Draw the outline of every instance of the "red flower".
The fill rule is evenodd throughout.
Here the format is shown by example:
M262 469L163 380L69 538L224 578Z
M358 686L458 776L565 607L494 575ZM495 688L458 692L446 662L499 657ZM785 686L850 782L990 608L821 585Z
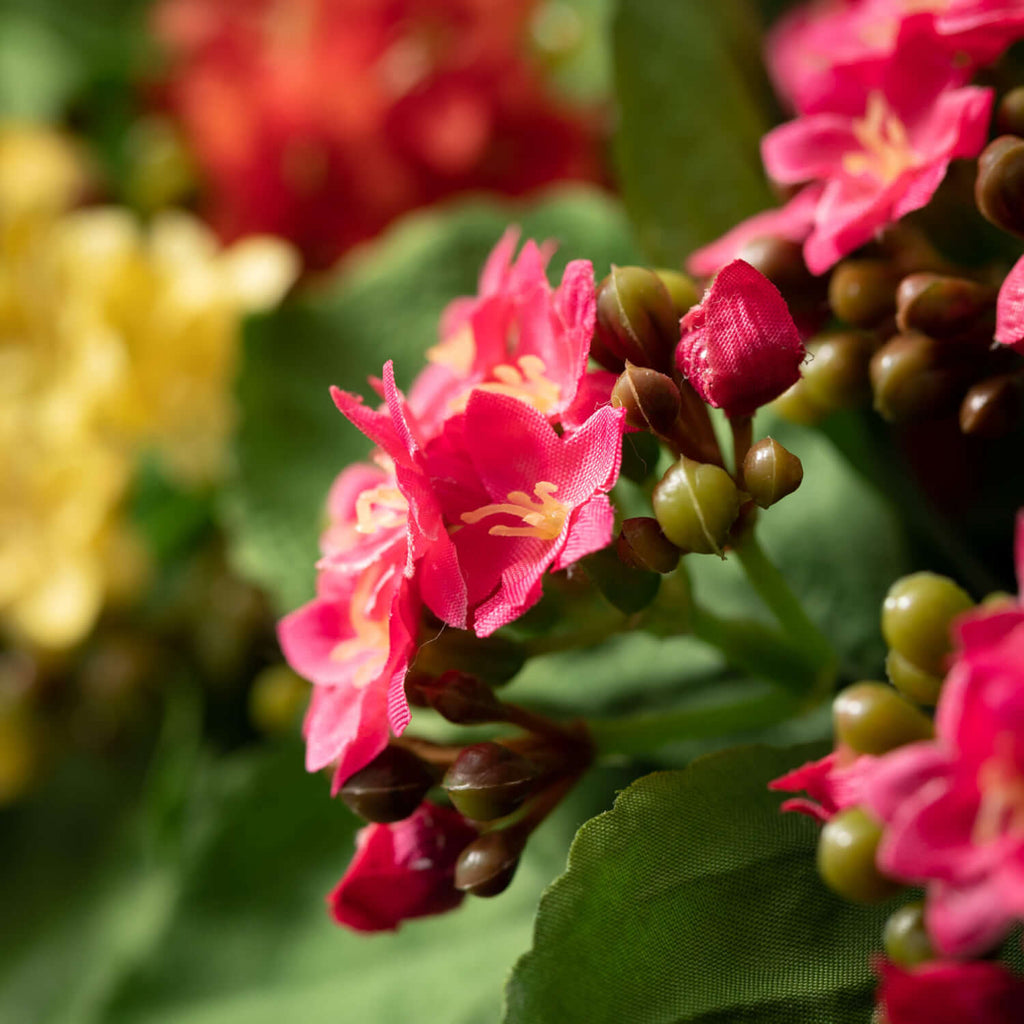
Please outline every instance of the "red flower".
M1024 982L998 963L980 962L939 962L908 970L886 963L880 965L881 982L879 990L879 1001L884 1010L888 1024L1017 1024L1024 1019Z
M676 352L677 366L704 400L713 406L722 408L731 417L750 415L762 405L774 399L799 379L799 366L806 354L798 330L781 295L766 277L742 260L735 260L720 271L698 306L693 307L682 319L682 336Z
M370 824L357 833L355 855L341 881L328 897L328 904L334 921L357 931L368 932L395 930L403 920L442 913L455 908L464 896L454 886L455 865L463 849L478 836L477 830L453 810L425 802L409 818L392 824Z
M807 798L792 798L783 802L780 809L784 812L793 811L807 815L820 823L825 823L841 810L858 805L862 802L864 783L877 759L873 755L857 754L848 748L840 747L822 759L808 763L769 783L768 788L774 791L807 793Z
M1024 354L1024 256L1013 267L1002 284L998 295L995 340Z

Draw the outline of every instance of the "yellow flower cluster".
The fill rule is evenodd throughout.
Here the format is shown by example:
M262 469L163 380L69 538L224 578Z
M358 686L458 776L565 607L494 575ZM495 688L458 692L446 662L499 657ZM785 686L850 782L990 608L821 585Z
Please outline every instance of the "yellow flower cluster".
M0 125L0 620L14 636L45 647L69 646L87 634L107 598L137 586L146 560L121 518L121 506L140 451L155 450L169 473L186 484L215 479L224 468L233 415L231 388L238 358L241 316L276 304L295 278L299 266L292 249L274 238L251 238L223 250L202 223L183 213L164 213L145 228L129 211L118 208L74 208L87 186L86 164L70 140L46 128Z

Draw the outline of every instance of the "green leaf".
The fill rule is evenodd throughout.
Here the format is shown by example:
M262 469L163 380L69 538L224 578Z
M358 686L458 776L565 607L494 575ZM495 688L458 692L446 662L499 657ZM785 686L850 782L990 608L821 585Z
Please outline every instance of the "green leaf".
M816 875L813 852L817 828L807 817L778 813L779 797L766 791L766 783L820 751L747 747L703 758L684 771L658 773L637 781L619 796L613 809L584 824L570 850L568 870L541 899L532 950L518 962L507 987L505 1024L618 1024L628 1020L650 1024L864 1024L869 1016L872 982L868 958L880 945L880 930L890 907L862 909L830 897Z
M509 223L519 223L524 237L553 238L560 244L550 272L557 278L570 258L591 258L598 278L606 273L611 262L636 261L626 221L617 203L606 194L587 189L566 189L531 207L477 201L416 215L405 220L349 265L321 294L296 301L250 325L239 395L243 417L237 446L240 475L231 491L225 515L233 534L237 564L255 580L268 587L282 611L293 607L312 596L320 519L327 488L342 467L367 455L368 442L336 412L327 392L331 384L371 396L366 377L379 376L384 361L394 358L399 385L407 385L421 368L424 350L436 343L438 319L447 302L458 295L475 294L478 274L488 253Z
M758 141L773 122L770 92L761 67L757 18L746 0L717 0L713 3L619 0L613 39L614 72L620 124L614 146L624 198L646 253L659 262L678 264L696 247L712 240L745 217L774 204L761 170Z

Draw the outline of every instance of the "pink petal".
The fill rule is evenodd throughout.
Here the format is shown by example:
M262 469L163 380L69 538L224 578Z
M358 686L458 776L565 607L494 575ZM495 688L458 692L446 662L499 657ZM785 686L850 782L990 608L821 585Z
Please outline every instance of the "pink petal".
M1022 257L1009 272L1000 289L997 302L995 340L1024 354L1024 257Z
M841 172L844 155L860 148L852 129L852 122L849 117L833 114L816 114L790 121L771 130L761 139L761 155L767 174L779 184L800 184L830 177Z
M938 952L948 956L965 957L983 955L998 943L1024 909L1018 894L1008 893L1002 884L998 873L982 875L970 885L956 886L937 883L929 887L926 905L926 925ZM1015 895L1017 899L1007 899Z
M606 547L611 542L615 516L614 511L606 495L598 494L591 498L573 512L566 542L551 566L555 570L561 570L587 555Z

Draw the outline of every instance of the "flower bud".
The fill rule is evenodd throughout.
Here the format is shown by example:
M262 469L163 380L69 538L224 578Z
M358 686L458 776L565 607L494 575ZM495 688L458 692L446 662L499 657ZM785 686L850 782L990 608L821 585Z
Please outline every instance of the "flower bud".
M679 319L666 286L653 271L639 267L613 267L611 272L601 283L597 291L597 317L596 338L603 349L618 359L642 366L664 369L671 368L672 354L679 335Z
M914 664L896 650L889 650L886 659L886 673L893 686L906 698L920 705L933 706L937 704L943 684L942 677L925 671Z
M1020 421L1024 412L1024 383L1019 374L1006 374L989 378L976 384L968 390L960 406L959 419L960 429L967 435L990 439L1000 438L1011 432Z
M763 236L747 241L735 255L762 274L789 299L789 291L797 290L817 280L807 269L803 254L803 244L774 236Z
M905 700L891 687L884 683L867 681L853 684L840 692L834 700L832 709L835 734L838 741L858 753L879 755L911 742L931 738L933 734L932 723L920 710Z
M649 517L634 517L623 521L616 547L618 556L624 564L633 568L661 574L671 573L678 566L680 551L663 533L656 519Z
M815 399L807 387L805 378L801 378L780 395L772 404L772 409L789 422L810 426L816 425L827 416L830 410Z
M994 319L996 291L989 286L967 279L928 273L914 273L903 278L897 290L897 326L904 332L916 330L937 338L955 337L987 320Z
M888 919L884 927L883 938L885 953L892 962L902 967L911 968L935 959L935 952L925 927L923 902L918 901L907 904L895 911Z
M875 259L852 259L841 262L834 270L829 283L829 302L835 315L840 319L856 326L867 327L876 325L895 312L897 277L895 270L889 262Z
M339 793L342 800L353 812L370 822L387 823L403 820L413 814L435 781L430 770L419 758L403 747L391 745L385 748L374 760L346 780Z
M724 557L722 550L728 539L730 530L737 517L741 503L740 494L733 480L725 470L715 465L698 463L683 456L668 469L654 490L652 500L655 517L666 537L684 552L715 553Z
M1014 135L1004 135L991 142L980 155L975 190L975 201L983 216L997 226L1011 233L1020 235L1024 234L1024 140Z
M610 547L595 552L583 559L581 563L590 579L613 606L627 614L633 614L649 606L657 595L660 585L660 577L657 573L628 564L619 557L617 550Z
M679 389L668 376L655 370L633 364L627 360L626 367L613 388L611 402L614 408L626 408L626 422L631 427L664 436L670 434L680 414L681 404Z
M679 271L658 268L654 271L665 286L672 301L677 321L694 305L700 301L701 293L694 281L687 275Z
M818 871L824 882L838 895L853 902L870 903L887 899L899 891L900 886L883 875L876 866L875 857L882 834L881 826L858 806L839 812L825 824L820 835L817 852Z
M525 650L521 644L503 637L492 636L481 638L466 630L447 628L440 631L433 630L420 646L414 664L415 671L438 677L451 670L475 675L494 686L507 682L517 674L527 659Z
M767 508L797 490L804 476L800 459L772 438L768 437L761 440L748 450L743 463L743 484L753 499L761 508Z
M476 676L452 670L444 673L439 677L429 677L418 674L406 680L406 695L415 706L430 707L447 720L455 724L481 724L505 720L504 709L489 687Z
M938 415L954 407L964 384L964 368L949 359L938 342L924 334L911 333L895 336L883 345L872 357L869 368L875 408L885 419L895 422Z
M474 821L489 821L504 817L515 810L534 792L540 776L537 767L523 756L500 744L492 742L483 742L465 748L447 772L442 783L456 809L467 818Z
M810 357L803 367L803 387L815 407L828 411L857 407L866 403L871 395L869 368L871 358L878 346L874 336L866 331L848 330L821 335L809 342L807 347Z
M455 887L461 891L480 897L492 897L504 891L513 879L526 839L517 828L485 833L471 843L462 851L455 868Z
M928 572L918 572L897 580L889 590L883 604L881 624L883 635L888 645L921 669L935 675L943 674L946 655L951 651L950 624L954 618L973 607L971 598L949 578Z

